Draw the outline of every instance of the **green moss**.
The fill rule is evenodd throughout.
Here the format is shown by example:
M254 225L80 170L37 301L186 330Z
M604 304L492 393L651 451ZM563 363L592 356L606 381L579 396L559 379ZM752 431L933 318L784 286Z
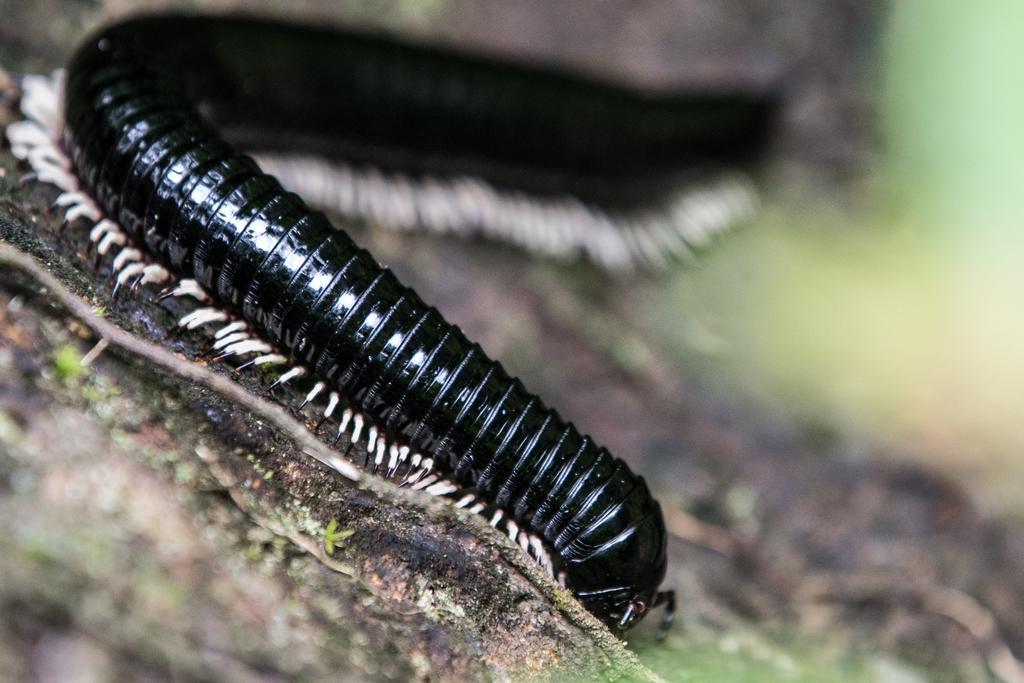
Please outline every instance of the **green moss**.
M58 379L67 384L75 383L83 374L85 370L82 364L82 356L74 345L69 344L65 344L57 348L54 354L53 363L54 370Z
M246 455L247 462L251 463L254 471L265 481L270 481L274 475L274 471L268 468L265 468L262 464L262 460L257 458L255 455L250 453Z
M112 399L120 396L121 392L119 388L104 375L95 375L89 383L83 385L81 389L81 396L91 405L103 405L107 403Z
M265 548L264 544L257 542L246 544L242 549L242 555L248 562L257 562L264 558L264 552Z
M175 481L181 484L192 485L197 481L199 474L196 468L192 463L182 462L174 462L173 469L173 476Z
M572 593L568 590L560 588L556 588L553 592L552 602L556 608L562 611L568 610L575 599Z

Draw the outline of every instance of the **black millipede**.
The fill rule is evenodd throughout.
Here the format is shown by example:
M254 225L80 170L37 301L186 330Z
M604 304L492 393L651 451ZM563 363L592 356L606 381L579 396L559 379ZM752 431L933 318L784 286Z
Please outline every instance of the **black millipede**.
M363 34L227 17L147 17L106 28L84 42L70 62L62 88L41 77L25 78L22 108L28 119L7 129L15 154L29 161L40 179L60 186L67 222L87 217L98 255L114 250L115 289L161 282L166 295L190 295L207 303L180 321L186 328L220 322L213 346L221 357L284 367L276 382L308 381L305 404L326 400L323 417L337 422L337 434L366 445L366 466L403 485L451 497L457 504L485 514L570 588L589 610L614 629L626 630L654 606L666 604L666 627L675 604L672 591L658 591L666 571L666 535L661 510L642 478L547 406L342 231L234 146L255 150L293 187L304 187L347 220L457 232L492 233L557 254L578 253L612 267L679 253L697 231L712 232L745 212L750 195L733 180L689 196L676 190L687 169L718 167L747 157L763 137L773 98L755 89L696 93L648 93L548 68L505 63ZM331 156L335 165L314 169L285 150Z

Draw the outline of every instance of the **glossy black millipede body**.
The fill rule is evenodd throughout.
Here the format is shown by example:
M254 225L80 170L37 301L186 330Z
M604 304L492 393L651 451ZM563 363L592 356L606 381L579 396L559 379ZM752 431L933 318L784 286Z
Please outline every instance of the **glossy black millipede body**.
M665 595L657 592L666 570L666 535L661 510L642 478L547 406L348 237L224 141L220 128L251 138L288 127L296 141L323 141L334 129L357 129L364 140L431 153L430 145L467 157L477 153L516 166L590 170L601 176L631 173L633 158L655 165L684 149L699 151L716 140L728 148L729 116L743 130L744 107L730 109L712 101L685 126L674 125L680 108L601 85L517 67L495 75L488 63L418 48L377 48L372 41L245 20L156 18L139 20L105 30L82 46L67 72L64 143L82 185L130 238L178 277L194 278L217 303L259 330L269 342L337 390L392 438L431 455L458 484L471 488L542 537L556 552L570 587L593 613L610 625L625 629ZM444 91L428 103L428 88ZM384 141L383 125L398 133Z

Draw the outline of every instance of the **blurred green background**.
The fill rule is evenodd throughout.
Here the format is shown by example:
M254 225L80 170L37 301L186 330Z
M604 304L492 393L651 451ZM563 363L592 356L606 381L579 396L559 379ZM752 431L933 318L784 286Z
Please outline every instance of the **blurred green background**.
M1024 191L1024 89L1018 84L1024 63L1024 2L999 0L965 4L946 0L903 0L892 4L884 24L883 48L877 56L881 83L876 109L880 162L855 189L854 209L825 201L771 202L757 224L725 239L692 269L678 274L670 285L675 300L666 301L662 282L648 290L638 314L707 374L710 385L732 394L752 397L769 412L773 406L878 438L887 449L940 467L972 488L981 504L1003 512L1024 513L1024 402L1024 339L1021 198Z
M673 276L666 300L664 282L647 288L635 309L642 326L661 335L705 377L705 385L726 401L741 397L769 416L829 425L868 450L934 467L965 487L984 512L1020 521L1024 512L1024 235L1021 228L1024 187L1024 92L1024 3L1014 0L965 3L946 0L898 0L887 9L877 61L878 91L873 120L879 156L866 178L854 184L852 206L829 199L771 200L756 224L725 239L690 269ZM731 657L720 649L665 651L644 643L644 661L677 680L746 681L924 681L932 678L876 653L829 655L825 641L806 641L806 632L789 644L784 657ZM948 672L949 680L1005 680L994 673Z

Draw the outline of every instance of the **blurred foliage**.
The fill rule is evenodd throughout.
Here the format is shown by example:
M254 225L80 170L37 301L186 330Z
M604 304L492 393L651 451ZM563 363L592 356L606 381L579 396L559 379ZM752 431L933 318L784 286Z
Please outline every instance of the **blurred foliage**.
M768 681L795 683L820 683L824 681L842 681L846 683L915 682L922 680L910 668L882 655L861 657L860 655L840 652L841 648L830 648L825 643L796 640L783 643L769 643L752 632L731 631L723 636L709 633L689 633L677 647L665 647L653 638L630 643L646 665L671 683L687 683L727 681L731 683L761 683Z
M1024 184L1024 92L1014 81L1024 64L1024 5L1016 0L997 0L967 5L946 0L904 0L892 4L878 64L877 126L883 161L866 183L853 211L827 203L771 204L757 223L725 239L692 269L676 276L665 299L663 282L653 286L636 309L644 328L656 331L715 387L756 400L769 411L779 405L811 424L825 425L859 448L867 440L916 456L974 484L980 501L994 508L1024 510L1018 479L1023 475L1020 387L1024 385L1024 325L1019 304L1024 282L1020 197Z
M794 683L817 683L842 680L848 683L867 683L879 680L860 665L849 666L826 663L816 658L808 661L789 660L792 667L780 670L757 660L741 656L719 649L689 652L685 668L673 669L671 665L662 666L657 657L644 657L644 663L669 680L689 683L723 681L735 683L763 683L767 681L788 681Z

